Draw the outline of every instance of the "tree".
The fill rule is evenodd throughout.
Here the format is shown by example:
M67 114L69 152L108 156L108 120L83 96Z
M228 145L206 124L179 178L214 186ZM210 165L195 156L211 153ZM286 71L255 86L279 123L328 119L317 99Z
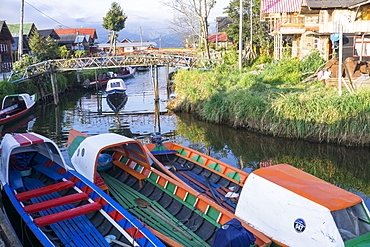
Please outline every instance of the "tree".
M70 54L70 50L67 49L66 45L62 45L64 46L59 47L60 56L65 59L66 58L68 58Z
M111 52L112 46L113 43L114 45L114 53L116 53L116 42L118 35L117 31L118 32L125 28L125 23L128 17L124 14L122 9L118 3L116 2L112 2L111 7L107 13L105 17L103 17L103 22L102 27L107 30L109 31L109 35L108 35L110 43L110 48L109 52Z
M253 37L252 40L252 45L257 46L267 51L272 49L272 38L269 34L269 27L267 22L260 22L260 0L243 0L243 40L247 40L250 44L250 40L251 26L252 28ZM225 13L227 13L229 18L233 21L233 24L229 24L229 29L225 30L228 36L235 41L238 41L239 33L239 22L240 0L232 0L229 5L225 9ZM252 12L251 14L250 7L252 2ZM252 26L251 23L251 18L252 20Z
M39 33L38 31L34 31L29 41L29 46L33 55L36 57L37 61L43 61L56 58L60 55L58 44L58 41L51 39L51 37L46 38L40 37Z
M194 33L199 37L200 41L199 43L203 46L206 52L207 58L210 58L209 48L208 41L208 19L211 9L213 8L216 1L214 0L172 0L169 2L164 3L174 10L179 13L179 17L177 23L181 23L181 21L185 22L192 31ZM194 20L196 20L198 24L194 25Z

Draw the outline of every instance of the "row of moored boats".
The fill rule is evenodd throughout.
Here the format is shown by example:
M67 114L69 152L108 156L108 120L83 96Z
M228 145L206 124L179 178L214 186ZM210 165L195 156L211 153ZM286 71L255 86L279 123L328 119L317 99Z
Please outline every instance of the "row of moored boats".
M19 239L19 245L28 246L216 246L366 246L370 245L370 214L361 197L286 164L273 165L257 169L250 174L200 152L172 142L163 142L159 133L154 133L149 144L144 145L136 140L112 133L89 136L72 128L68 138L68 154L71 165L67 165L58 147L52 140L35 133L6 134L1 141L0 178L2 185L2 199L3 211ZM13 120L30 110L36 101L36 95L18 94L5 96L0 113L0 125ZM125 91L117 91L123 79L114 79L107 86L107 95L122 95Z
M35 133L5 134L1 144L1 173L3 209L23 246L316 246L367 246L370 242L370 224L369 211L360 197L286 164L273 165L255 170L250 174L192 149L172 142L162 142L159 134L152 136L152 143L144 145L133 139L112 133L89 136L72 128L68 138L68 150L71 166L66 165L60 150L52 140Z

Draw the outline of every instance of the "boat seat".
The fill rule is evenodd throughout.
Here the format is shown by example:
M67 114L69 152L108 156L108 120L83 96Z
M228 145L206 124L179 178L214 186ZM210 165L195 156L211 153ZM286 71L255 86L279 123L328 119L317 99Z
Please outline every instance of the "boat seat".
M85 205L70 209L52 214L47 215L34 219L33 222L39 227L52 224L79 216L95 211L102 209L102 205L98 202L94 202L94 203L85 204Z
M104 237L88 219L85 214L101 209L102 205L96 203L91 203L78 207L74 207L73 204L66 204L39 211L40 217L34 219L35 224L41 225L50 224L50 226L63 243L63 246L66 246L107 247L111 246L105 241ZM34 206L34 207L43 206L42 204L37 204L42 202L49 203L53 203L53 199L67 200L58 193L46 193L43 195L30 198ZM32 178L25 178L24 180L25 188L30 190L22 193L41 191L46 188L50 188L52 186L56 187L56 184L45 186L40 180ZM53 224L54 220L59 220L54 223ZM65 181L71 183L71 181Z
M33 189L35 190L30 190L20 193L16 194L15 196L18 201L22 201L30 199L48 194L70 188L74 187L76 185L71 181L65 181L59 183L46 186L39 188Z
M9 175L10 185L13 190L19 189L23 189L24 191L24 186L22 180L22 176L21 178L20 171L18 170L11 170L10 172L9 170Z
M127 173L131 174L133 176L139 180L140 189L142 186L142 180L147 178L146 177L145 175L144 175L132 168L117 160L115 160L111 162L113 163L113 164L119 167L123 170L124 170L126 178L128 176Z
M78 193L64 196L59 198L52 199L48 201L41 202L25 206L24 207L25 212L28 213L33 213L44 210L59 206L84 200L86 200L90 198L88 194L81 192L83 193Z
M38 171L47 176L53 179L55 182L56 183L60 180L64 178L62 175L55 171L50 168L43 165L37 165L32 167L34 168Z

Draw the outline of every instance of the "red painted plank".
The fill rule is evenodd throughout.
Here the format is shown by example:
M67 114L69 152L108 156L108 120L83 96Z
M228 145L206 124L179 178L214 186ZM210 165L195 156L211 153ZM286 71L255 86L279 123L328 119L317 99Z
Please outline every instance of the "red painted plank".
M44 210L63 205L76 202L88 199L90 197L85 193L78 193L70 195L69 195L38 203L30 205L24 207L24 210L28 213L32 213Z
M41 138L31 133L23 133L22 135L30 140L31 140L32 143L40 143L45 141Z
M23 136L19 134L18 135L14 135L13 138L22 146L26 145L30 145L31 144L30 140L27 139Z
M51 224L61 221L85 214L102 209L102 205L96 202L93 203L87 204L79 207L60 212L44 216L34 219L34 223L39 227L40 227Z
M23 201L32 198L48 194L50 193L59 191L73 187L74 187L75 184L73 182L69 181L65 181L55 184L54 184L40 188L24 192L15 195L15 196L18 201Z

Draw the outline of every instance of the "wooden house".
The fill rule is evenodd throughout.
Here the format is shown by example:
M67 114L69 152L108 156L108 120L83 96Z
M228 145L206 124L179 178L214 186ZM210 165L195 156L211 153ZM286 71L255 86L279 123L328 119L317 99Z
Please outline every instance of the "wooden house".
M270 22L270 32L274 39L274 53L275 59L280 59L284 57L302 58L308 54L314 49L318 50L324 59L329 60L332 56L333 52L338 52L339 47L338 42L339 33L343 32L343 57L344 61L348 57L354 57L359 60L369 60L370 56L370 0L332 0L328 1L308 0L261 0L261 20Z
M80 50L83 46L85 51L86 49L87 55L92 55L96 53L96 49L97 47L95 43L95 42L98 38L96 31L96 29L92 28L72 28L70 29L55 29L55 31L61 38L59 42L60 46L66 45L68 49L75 50ZM84 36L84 38L81 37Z
M0 21L0 72L5 72L11 70L13 66L12 50L11 49L13 43L15 42L7 25L5 21Z
M86 35L70 34L59 34L60 39L59 40L59 46L63 46L65 45L67 49L73 52L74 51L81 50L85 50L87 55L90 55L90 44Z
M58 34L56 33L54 29L46 29L42 30L39 30L39 33L40 37L46 38L45 39L49 37L53 40L59 40L60 38Z
M23 53L21 54L29 54L32 52L31 51L28 44L29 40L32 36L34 33L38 32L38 31L34 23L24 23L23 26ZM8 24L8 27L13 37L15 42L12 45L12 49L13 57L16 58L18 57L18 42L19 38L20 24Z

